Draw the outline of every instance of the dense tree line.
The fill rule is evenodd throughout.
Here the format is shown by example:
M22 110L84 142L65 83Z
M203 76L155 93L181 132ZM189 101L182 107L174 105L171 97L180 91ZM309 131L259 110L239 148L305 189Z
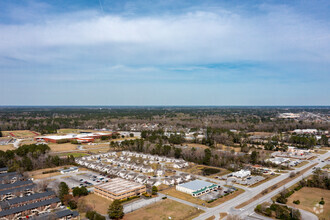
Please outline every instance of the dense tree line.
M301 108L261 107L147 107L69 107L22 107L18 108L8 107L2 107L0 113L0 129L5 130L20 130L24 129L38 131L42 133L53 133L60 128L78 128L82 129L93 128L101 128L106 127L112 129L128 129L131 124L156 123L161 127L171 127L175 130L186 128L195 128L196 132L200 128L210 127L214 129L235 129L247 132L252 131L282 132L299 128L314 128L326 130L329 129L329 122L300 121L283 119L277 118L277 114L289 111L294 113L305 111L327 115L329 115L329 108L311 108L305 107ZM221 132L224 137L227 133ZM237 139L232 140L237 142Z
M24 145L14 150L0 151L0 167L8 167L10 171L30 171L36 169L46 168L58 166L71 164L75 164L73 156L69 156L65 158L61 158L57 156L52 156L48 154L50 150L49 146L45 144L31 144L29 145Z

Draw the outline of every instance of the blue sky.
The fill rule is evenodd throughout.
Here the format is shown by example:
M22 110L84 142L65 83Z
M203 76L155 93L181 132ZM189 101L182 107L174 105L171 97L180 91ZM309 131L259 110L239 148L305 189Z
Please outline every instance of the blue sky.
M178 1L173 0L163 1L145 0L141 1L105 0L70 1L64 0L37 1L12 0L0 2L0 105L330 105L330 5L329 1L215 1L208 0Z

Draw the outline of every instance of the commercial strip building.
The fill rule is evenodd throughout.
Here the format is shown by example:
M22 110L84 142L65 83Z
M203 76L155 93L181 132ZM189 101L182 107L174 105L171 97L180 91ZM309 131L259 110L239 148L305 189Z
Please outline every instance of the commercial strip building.
M60 143L64 141L67 141L76 140L81 143L85 143L92 142L96 139L100 139L103 137L111 137L112 135L112 133L83 133L79 134L73 134L61 135L55 136L57 135L43 136L35 137L34 139L37 141L47 142L56 143Z
M115 178L109 181L109 182L97 185L95 185L94 193L108 199L114 200L118 199L119 200L125 199L130 197L142 194L146 192L146 186L138 183L129 181L119 178Z
M201 180L195 180L182 184L180 184L176 186L176 190L192 195L193 197L197 197L207 193L211 191L216 190L220 188L220 185L219 185L209 182Z

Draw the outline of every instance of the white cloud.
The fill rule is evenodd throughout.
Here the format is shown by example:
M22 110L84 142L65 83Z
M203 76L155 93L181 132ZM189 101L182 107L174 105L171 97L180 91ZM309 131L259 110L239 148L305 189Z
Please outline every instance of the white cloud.
M244 14L238 14L228 11L213 12L197 11L184 14L153 17L137 17L131 18L109 15L98 14L94 11L76 13L72 15L65 14L51 17L43 22L23 24L0 25L0 56L10 57L38 63L68 63L72 62L103 63L115 65L186 65L228 62L253 61L258 62L280 62L284 61L301 62L330 62L330 30L329 26L304 17L285 7L263 7L264 13L253 16Z

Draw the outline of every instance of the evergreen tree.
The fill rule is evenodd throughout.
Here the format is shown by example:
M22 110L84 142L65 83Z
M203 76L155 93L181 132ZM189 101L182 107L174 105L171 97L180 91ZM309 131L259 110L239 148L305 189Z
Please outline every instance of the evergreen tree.
M110 219L122 219L124 215L123 208L123 207L119 200L114 200L110 206L109 205L108 214Z
M61 182L59 185L59 192L58 190L59 197L61 200L62 201L64 197L64 195L70 194L69 193L69 189L68 185L64 182Z
M152 195L157 195L158 190L156 186L153 186L152 189Z

